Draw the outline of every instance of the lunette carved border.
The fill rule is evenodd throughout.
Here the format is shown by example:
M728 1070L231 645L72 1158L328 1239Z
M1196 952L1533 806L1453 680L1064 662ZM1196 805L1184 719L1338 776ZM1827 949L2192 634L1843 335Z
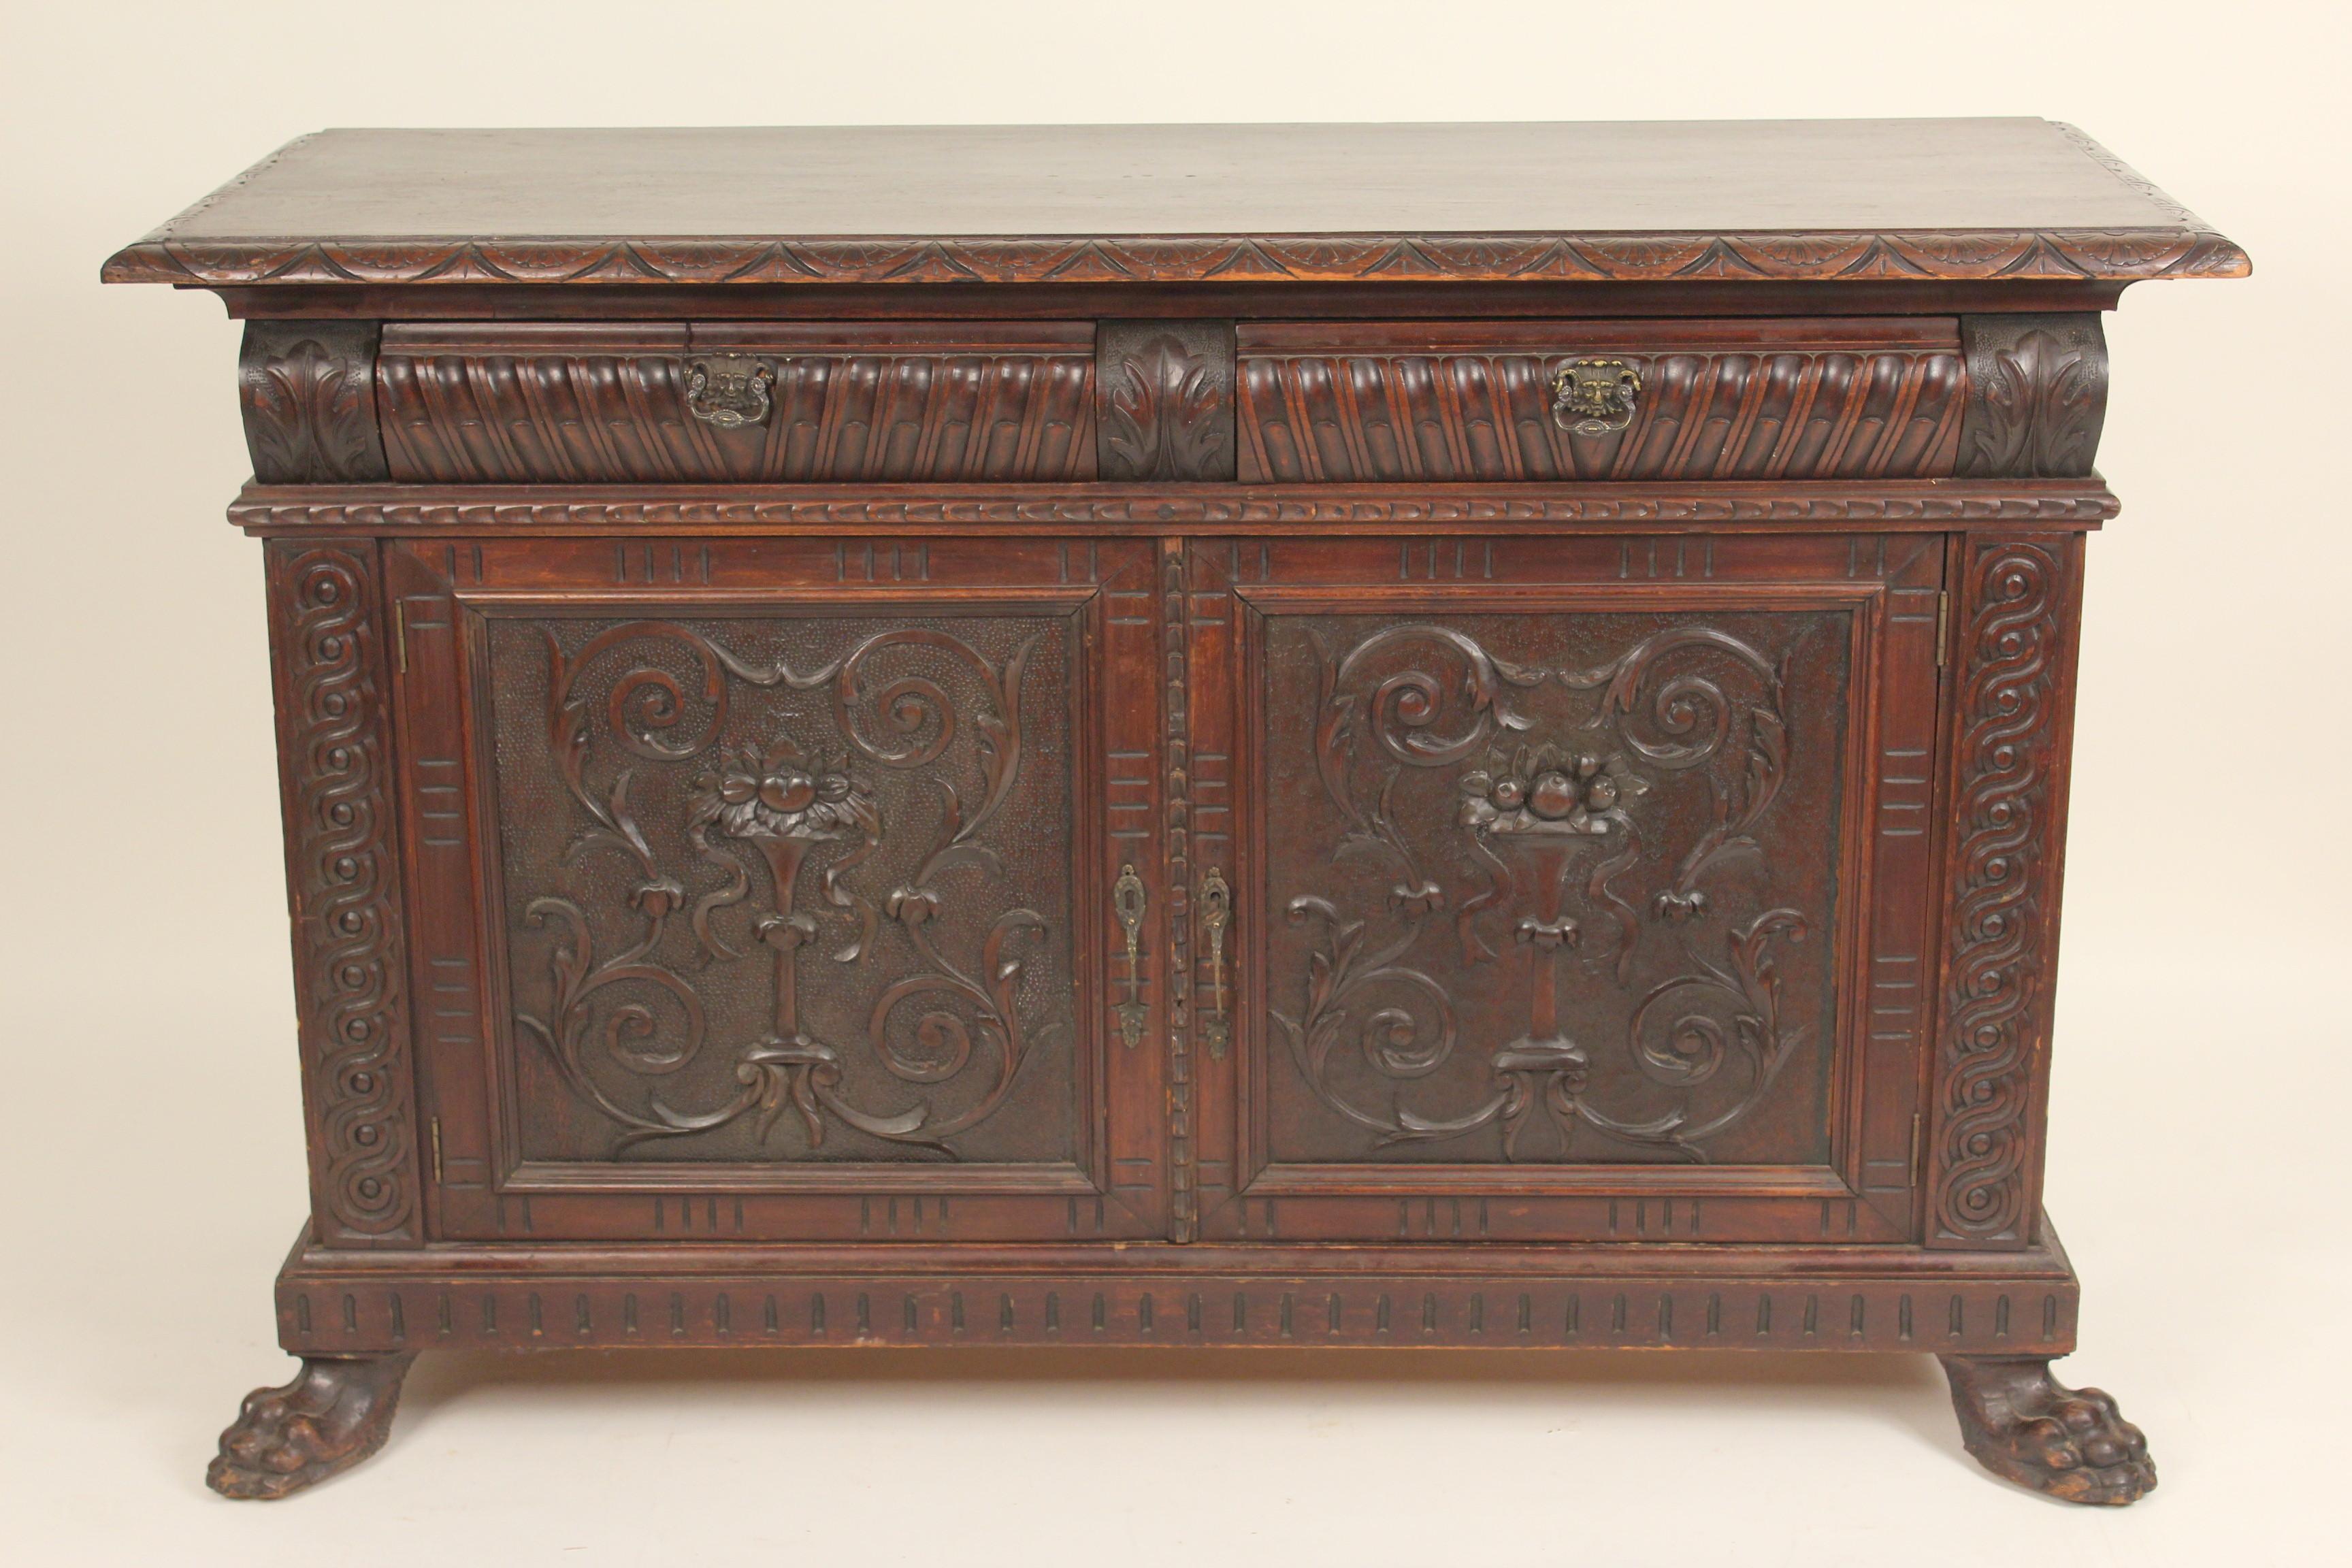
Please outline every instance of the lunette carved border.
M2039 1205L2039 1121L2052 1013L2073 668L2073 606L2078 591L2079 542L2048 539L1971 542L1962 563L1953 640L1958 661L1942 1025L1933 1068L1926 1237L1931 1247L2018 1249L2031 1244Z
M142 239L108 258L101 281L236 286L265 283L648 285L1037 283L1558 281L1918 279L2112 279L2247 276L2252 267L2244 250L2218 232L2189 225L2097 229L1927 231L1770 231L1370 236L1293 235L814 238L541 239L477 237L404 240L331 239L312 242Z
M1107 524L1262 530L1345 523L1535 526L1569 522L1792 526L1862 520L1881 526L1928 528L2000 522L2095 524L2116 516L2119 503L2103 485L2054 481L1992 486L1946 480L1858 487L1848 484L1704 488L1589 486L1554 491L1417 487L1408 495L1386 486L1226 493L1150 489L1073 495L1069 487L959 493L935 486L900 496L877 496L872 489L805 496L778 495L774 490L583 495L521 489L415 491L394 496L247 489L227 509L230 522L249 531L772 527L923 525L1079 529Z
M298 1025L311 1150L314 1225L321 1240L343 1246L413 1245L422 1238L420 1179L415 1138L413 1075L383 625L379 614L379 568L374 546L273 540L266 552L270 620L277 670L280 761L293 936Z

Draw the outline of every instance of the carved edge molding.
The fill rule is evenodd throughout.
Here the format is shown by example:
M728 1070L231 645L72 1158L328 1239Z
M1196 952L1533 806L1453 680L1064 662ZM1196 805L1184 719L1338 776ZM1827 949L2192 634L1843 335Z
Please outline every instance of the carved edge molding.
M314 1222L321 1239L354 1246L413 1244L422 1237L404 954L392 798L388 701L374 547L276 540L267 552L271 630L278 672L280 756L299 1040L311 1136Z
M2181 228L2210 234L2211 226L2072 122L2045 121L2096 163L2171 217Z
M2021 1249L2032 1242L2039 1198L2038 1123L2052 1011L2074 652L2066 629L2078 587L2078 544L2064 539L1972 542L1960 574L1956 709L1943 1022L1934 1069L1927 1190L1928 1246Z
M1023 1275L949 1279L911 1275L759 1279L655 1275L625 1279L494 1275L460 1280L409 1275L383 1280L337 1273L281 1277L276 1295L280 1344L291 1353L314 1358L448 1348L506 1350L661 1346L964 1344L1283 1344L1664 1347L2063 1355L2074 1346L2079 1290L2074 1279L1661 1279L1652 1277L1434 1279L1411 1273L1277 1277L1203 1273L1155 1276Z
M1236 474L1235 334L1231 322L1179 321L1104 321L1097 327L1096 375L1097 475L1104 481L1230 481Z
M2247 276L2251 260L2236 243L2192 221L2177 226L2077 230L1659 232L1566 235L986 237L838 238L508 239L484 237L383 241L338 239L312 242L140 240L107 259L101 281L238 286L268 283L475 284L1114 283L1313 281L1580 281L1907 279L2135 279Z
M239 395L244 428L257 483L351 483L385 480L389 474L379 423L373 374L381 328L374 322L293 320L247 322L239 356Z
M2109 384L2107 352L2096 313L1963 315L1959 323L1968 375L1956 472L1961 478L2078 478L2091 476L2104 421Z
M1181 541L1167 540L1160 542L1165 770L1162 846L1165 861L1169 1065L1168 1107L1171 1194L1171 1240L1190 1243L1198 1232L1198 1197L1194 1140L1193 1066L1192 1026L1193 997L1191 801L1190 612L1186 552Z
M1032 492L949 493L934 487L909 497L876 497L871 489L802 497L763 493L664 493L597 499L505 488L486 491L417 491L396 497L278 494L249 489L227 509L230 522L250 531L553 528L899 526L911 524L1091 527L1105 523L1267 528L1356 523L1428 525L1601 522L1797 525L1854 521L1932 527L2014 522L2095 524L2117 515L2119 502L2103 485L1998 486L1926 480L1870 487L1762 485L1748 495L1722 485L1690 489L1590 486L1546 493L1507 490L1462 491L1429 485L1401 497L1393 487L1172 494L1162 489L1074 495L1069 487L1042 487Z

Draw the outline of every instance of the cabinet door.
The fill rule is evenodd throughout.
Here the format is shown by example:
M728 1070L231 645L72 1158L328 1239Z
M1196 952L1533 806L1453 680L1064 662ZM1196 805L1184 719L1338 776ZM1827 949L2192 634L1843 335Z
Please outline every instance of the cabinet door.
M434 1234L446 1237L955 1240L1151 1235L1165 1230L1163 1104L1151 941L1130 949L1118 910L1140 915L1158 898L1155 552L1148 542L642 539L414 542L388 552L400 643L399 690L421 1046L435 1172Z
M1271 541L1195 544L1188 558L1193 707L1193 1024L1183 1068L1197 1086L1200 1229L1206 1236L1295 1238L1883 1241L1910 1236L1928 994L1931 793L1944 541L1936 536L1853 539L1753 533L1716 536Z

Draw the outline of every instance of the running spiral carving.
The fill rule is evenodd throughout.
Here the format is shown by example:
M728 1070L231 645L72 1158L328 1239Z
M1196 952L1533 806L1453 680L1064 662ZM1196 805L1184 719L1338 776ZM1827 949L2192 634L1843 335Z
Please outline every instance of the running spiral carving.
M954 635L918 626L869 634L842 656L806 671L746 658L697 629L667 621L635 621L605 627L568 654L552 629L541 630L547 661L546 739L572 804L586 820L563 857L620 856L635 940L600 959L588 911L573 898L547 894L527 903L524 928L549 932L550 1007L516 1015L572 1091L623 1128L615 1150L709 1131L750 1117L761 1142L789 1110L814 1152L835 1121L882 1141L953 1157L950 1141L992 1114L1012 1089L1040 1034L1020 1005L1028 947L1047 934L1045 917L1024 907L1003 910L986 927L972 963L950 955L939 934L948 874L961 867L996 879L1004 868L982 837L1020 779L1024 748L1019 694L1034 637L995 664ZM700 1058L713 1032L706 999L667 945L681 923L703 963L767 963L772 995L767 1031L740 1047L727 1098L685 1104L662 1088ZM940 802L929 846L906 880L879 892L863 880L889 831L870 770L929 770L954 748L970 754L980 787L970 801L948 769L927 773ZM802 965L833 931L825 962L850 966L868 961L887 921L917 963L881 984L858 1042L826 1037L803 1007ZM631 798L640 764L693 766L676 829L718 884L697 895L663 864ZM833 732L768 721L755 744L731 739L737 688L824 694ZM847 1052L859 1047L909 1094L894 1107L862 1102L848 1082ZM982 694L979 704L958 703L929 672L945 664L964 666ZM589 762L600 741L635 761L592 783ZM951 1081L975 1089L947 1111L922 1092ZM608 672L597 696L586 676L601 664Z
M292 873L297 886L296 943L302 1044L323 1156L314 1176L321 1232L340 1243L396 1242L418 1239L416 1176L411 1131L405 984L387 769L374 570L370 559L357 551L282 543L269 556L285 686L282 705Z
M1804 941L1811 924L1800 910L1768 904L1741 920L1717 907L1707 888L1734 859L1762 865L1757 829L1788 771L1782 668L1737 636L1700 624L1668 626L1594 668L1548 668L1506 660L1458 627L1415 622L1379 628L1337 657L1319 647L1316 767L1343 830L1334 858L1367 855L1393 871L1384 920L1351 914L1319 893L1288 900L1289 921L1316 928L1300 1010L1272 1013L1303 1079L1325 1105L1388 1145L1456 1138L1493 1125L1506 1159L1570 1156L1580 1124L1616 1141L1699 1162L1703 1142L1746 1116L1769 1092L1802 1036L1782 1017L1774 942ZM1416 1109L1404 1090L1443 1069L1463 1046L1460 1007L1445 985L1411 956L1445 909L1465 967L1501 962L1507 942L1527 950L1526 1031L1486 1050L1493 1087L1476 1102L1445 1110ZM1680 948L1679 968L1632 1001L1622 1043L1629 1066L1675 1102L1647 1115L1612 1111L1595 1089L1587 1043L1570 1036L1567 1016L1580 973L1626 987L1645 921ZM1674 774L1704 776L1711 808L1702 827L1646 895L1627 885L1651 858L1645 795ZM1400 821L1397 791L1408 770L1452 771L1470 881L1443 878L1431 863L1429 825ZM1590 696L1580 721L1547 726L1531 712L1532 694L1546 687ZM1743 1076L1731 1094L1692 1095L1736 1061ZM1353 1090L1342 1084L1341 1062L1356 1063Z
M1937 1089L1940 1117L1931 1208L1937 1231L1948 1238L2021 1241L2031 1225L2026 1205L2031 1071L2046 1016L2046 846L2061 665L2060 611L2065 568L2049 550L2013 542L1986 550L1974 562L1969 583L1975 615L1964 636L1952 899L1952 965Z

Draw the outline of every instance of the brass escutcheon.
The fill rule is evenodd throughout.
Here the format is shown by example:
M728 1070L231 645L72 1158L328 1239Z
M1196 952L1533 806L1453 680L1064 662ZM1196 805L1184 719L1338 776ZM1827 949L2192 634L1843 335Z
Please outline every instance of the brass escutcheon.
M717 354L688 359L684 365L686 401L692 416L720 429L732 429L763 422L769 415L775 372L772 364L752 356Z
M1215 1058L1223 1058L1230 1038L1223 949L1225 933L1232 916L1232 893L1219 868L1210 868L1201 888L1202 920L1209 939L1212 975L1212 1009L1202 1028L1202 1037Z
M1139 931L1146 907L1146 889L1132 864L1124 865L1112 890L1113 913L1124 931L1126 960L1125 1000L1115 1006L1124 1046L1132 1048L1139 1043L1149 1011L1140 997Z
M1552 374L1555 397L1552 413L1555 423L1577 436L1594 437L1623 430L1632 425L1643 384L1639 373L1625 362L1610 359L1581 359L1570 361Z

